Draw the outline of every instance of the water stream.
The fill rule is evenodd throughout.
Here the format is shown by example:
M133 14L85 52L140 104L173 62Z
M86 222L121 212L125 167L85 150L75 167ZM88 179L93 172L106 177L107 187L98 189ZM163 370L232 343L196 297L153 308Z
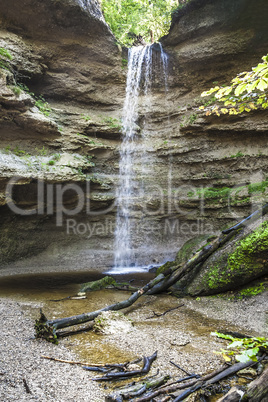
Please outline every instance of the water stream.
M126 94L123 111L122 124L123 139L120 151L119 174L119 183L117 191L117 213L115 237L115 255L113 272L133 272L147 270L147 267L142 266L136 262L137 246L135 243L135 232L137 232L137 220L133 219L133 211L138 209L143 210L143 205L145 191L143 181L136 173L136 162L141 166L146 158L146 150L144 132L138 125L138 121L140 116L140 109L146 105L147 109L150 108L150 94L155 64L160 63L160 68L157 69L162 76L164 87L167 88L167 67L168 59L161 45L157 45L157 52L155 44L130 48L128 58L128 69L126 89ZM146 169L140 166L143 176L146 174ZM143 243L146 243L146 239L143 239Z

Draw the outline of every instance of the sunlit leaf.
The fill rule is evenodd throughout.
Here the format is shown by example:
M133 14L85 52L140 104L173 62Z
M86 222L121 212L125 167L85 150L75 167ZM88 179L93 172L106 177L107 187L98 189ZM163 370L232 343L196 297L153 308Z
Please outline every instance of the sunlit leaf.
M260 91L264 91L267 87L268 86L266 81L262 79L261 79L258 84L257 89L262 90Z
M241 84L240 86L239 84L235 90L235 95L238 96L243 92L244 92L247 86L247 84Z
M241 347L243 344L243 340L239 340L239 341L236 340L232 342L232 343L228 345L228 348L232 348Z
M264 109L268 109L268 101L267 97L268 93L268 54L262 57L263 63L259 63L257 66L252 68L252 71L242 72L232 79L230 86L217 86L201 94L204 96L208 96L215 92L215 97L219 102L223 102L225 107L231 106L231 109L222 108L218 109L216 105L209 114L213 113L219 116L220 113L234 115L245 112L250 112L257 109L257 105Z
M230 362L231 360L231 358L227 355L223 353L222 355L225 361Z

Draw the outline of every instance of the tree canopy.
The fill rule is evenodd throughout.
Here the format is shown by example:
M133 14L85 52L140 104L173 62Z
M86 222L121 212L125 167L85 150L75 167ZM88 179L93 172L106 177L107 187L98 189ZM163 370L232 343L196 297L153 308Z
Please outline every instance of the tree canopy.
M200 96L209 96L214 94L216 100L223 102L225 107L221 108L216 105L205 109L205 105L200 107L201 110L206 110L206 115L217 114L215 115L226 114L235 115L245 112L243 111L249 112L259 107L264 109L268 109L268 54L262 57L263 62L252 68L252 71L239 73L235 78L233 78L229 86L216 86L207 91L203 92Z
M179 5L187 2L187 0L113 0L101 0L102 10L106 21L109 25L112 31L119 42L127 46L131 46L137 35L141 35L145 41L150 42L152 39L157 40L162 36L168 33L171 21L171 14Z

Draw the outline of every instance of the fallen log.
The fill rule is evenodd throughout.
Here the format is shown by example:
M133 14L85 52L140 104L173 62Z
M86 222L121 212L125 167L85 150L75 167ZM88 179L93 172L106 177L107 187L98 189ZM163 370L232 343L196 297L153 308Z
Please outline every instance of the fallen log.
M259 402L263 401L264 402L264 398L268 398L268 368L266 368L266 370L262 373L260 377L251 382L248 386L246 397L248 398L249 402Z
M250 366L252 366L258 363L259 360L257 361L248 360L250 361L243 363L236 363L231 366L217 375L218 376L215 376L211 379L207 381L205 385L207 386L215 383L223 379L224 378Z
M52 320L44 320L44 314L40 319L36 321L35 327L36 331L36 338L41 337L51 342L58 343L56 330L80 324L90 321L93 321L102 311L117 311L129 307L136 302L136 300L145 294L155 294L166 290L194 268L198 264L204 261L216 250L233 237L233 231L227 235L221 235L209 245L194 255L186 264L173 267L162 273L148 283L143 287L132 294L128 299L103 308L95 311L65 318Z
M36 320L35 327L36 333L36 337L45 339L51 342L58 343L57 337L56 330L83 323L94 320L101 312L106 311L115 311L126 308L130 306L139 298L146 293L159 282L165 278L164 274L160 274L149 282L145 286L134 293L127 299L123 301L114 304L93 312L85 313L75 316L59 319L51 320L47 320L43 313L41 311L41 316L39 320Z
M154 354L148 357L143 356L143 365L142 369L138 370L126 371L127 372L108 373L103 376L103 377L94 378L91 380L96 381L100 381L119 380L123 379L137 376L141 376L148 373L154 360L157 358L157 350ZM84 367L83 367L83 368L87 369Z
M226 235L221 235L217 238L211 243L198 252L189 260L183 266L179 265L168 269L164 278L163 281L159 281L155 286L148 290L147 294L153 294L162 292L167 290L171 286L173 285L185 275L188 273L199 264L204 262L212 253L222 246L234 236L233 230L232 232Z

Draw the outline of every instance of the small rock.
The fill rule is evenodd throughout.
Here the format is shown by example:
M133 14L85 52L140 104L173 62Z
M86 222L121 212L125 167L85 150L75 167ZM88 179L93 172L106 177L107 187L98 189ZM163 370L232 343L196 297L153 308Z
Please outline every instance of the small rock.
M240 375L243 376L250 376L255 378L257 374L256 375L256 370L250 367L246 368L242 370L241 370L237 373L239 377Z
M127 333L133 330L133 325L131 321L120 312L108 311L104 311L99 316L95 318L94 322L93 331L108 335L120 333Z

